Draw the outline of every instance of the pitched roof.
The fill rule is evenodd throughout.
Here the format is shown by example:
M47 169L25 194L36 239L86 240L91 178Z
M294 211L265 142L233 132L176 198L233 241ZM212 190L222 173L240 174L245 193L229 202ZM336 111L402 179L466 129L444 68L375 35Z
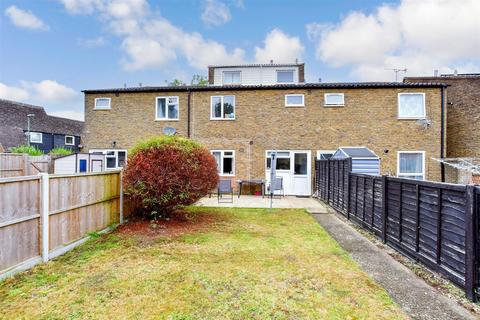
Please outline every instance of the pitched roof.
M340 158L344 157L337 154L340 150L345 156L353 158L378 158L378 156L372 151L366 147L340 147L335 153L333 157L334 158Z
M207 67L212 68L238 68L259 67L297 67L305 64L303 63L266 63L262 64L246 64L226 65L210 65Z
M111 93L134 92L149 92L172 91L210 91L233 90L265 90L288 89L345 89L368 88L404 88L427 87L445 87L448 85L440 82L417 82L413 83L395 82L343 82L341 83L311 83L289 84L259 85L212 85L202 86L194 85L172 86L152 86L132 87L120 88L98 89L91 89L83 90L84 93Z
M33 114L34 116L31 120L31 131L81 136L83 130L84 122L48 115L42 107L8 100L0 99L0 128L0 141L6 149L7 148L25 143L25 135L24 133L27 129L27 114Z

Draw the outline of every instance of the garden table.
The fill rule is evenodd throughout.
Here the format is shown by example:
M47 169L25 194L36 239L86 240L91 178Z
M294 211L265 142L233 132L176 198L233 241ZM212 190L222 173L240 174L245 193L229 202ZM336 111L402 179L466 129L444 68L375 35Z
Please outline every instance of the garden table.
M265 185L265 180L263 179L253 179L247 180L249 179L244 179L242 180L237 180L238 186L238 198L240 198L243 184L254 185L260 185L261 187L262 198L264 197Z

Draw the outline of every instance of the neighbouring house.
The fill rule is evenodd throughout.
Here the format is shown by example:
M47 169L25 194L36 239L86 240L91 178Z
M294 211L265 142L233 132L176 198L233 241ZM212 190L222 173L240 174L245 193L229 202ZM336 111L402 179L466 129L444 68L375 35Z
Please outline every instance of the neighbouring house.
M45 111L43 107L12 101L0 99L0 144L7 150L12 147L27 144L29 139L30 144L37 147L45 153L56 147L62 147L77 152L81 149L81 137L84 125L84 122L48 115ZM28 138L28 118L30 118L30 134Z
M105 155L102 153L73 153L71 154L57 157L52 159L53 165L53 174L70 174L83 173L100 172L105 171Z
M250 66L215 66L209 68L209 86L177 86L139 87L85 90L85 150L111 154L112 159L107 168L119 168L124 161L127 150L140 140L168 132L195 139L210 149L217 161L219 172L223 179L268 179L269 164L267 157L270 151L277 151L277 172L285 177L284 181L285 195L311 195L315 156L329 158L340 146L365 146L380 157L380 172L385 174L415 177L438 181L442 180L442 166L431 157L443 157L445 153L444 127L445 123L443 98L445 85L439 82L405 83L376 82L360 83L303 83L304 64L279 65L267 64ZM270 74L268 83L263 80L267 69ZM249 79L263 79L247 82L247 73ZM252 69L257 73L251 76Z
M480 73L474 74L463 74L456 73L452 74L444 74L431 77L405 77L404 83L440 82L448 84L446 99L446 111L447 115L446 136L447 145L446 150L446 158L442 159L446 170L446 181L457 183L479 183L475 176L480 175Z

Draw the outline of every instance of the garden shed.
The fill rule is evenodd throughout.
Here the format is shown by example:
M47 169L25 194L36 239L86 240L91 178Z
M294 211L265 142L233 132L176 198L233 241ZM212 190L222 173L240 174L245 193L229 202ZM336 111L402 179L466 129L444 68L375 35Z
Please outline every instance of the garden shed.
M100 172L105 171L104 162L104 154L77 153L72 153L72 154L61 156L53 159L53 168L54 174L72 174L79 173Z
M335 152L331 159L339 159L352 158L352 173L359 173L376 175L380 175L380 158L372 151L366 147L339 147Z

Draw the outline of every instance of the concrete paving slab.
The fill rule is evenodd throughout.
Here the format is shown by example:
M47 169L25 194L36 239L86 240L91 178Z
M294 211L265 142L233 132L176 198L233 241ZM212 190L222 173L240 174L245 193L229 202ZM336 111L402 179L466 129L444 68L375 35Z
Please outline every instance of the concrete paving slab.
M235 195L232 203L218 203L217 196L212 196L211 198L207 197L203 198L195 204L199 206L216 207L230 207L253 208L270 208L270 199L266 197L264 199L260 196L242 196L239 198ZM323 213L327 213L327 209L326 206L317 200L309 197L305 197L285 196L285 197L273 199L273 208L303 208L308 210L309 212L317 214Z
M477 319L474 315L454 301L446 297L418 277L410 270L367 239L346 223L338 218L333 214L317 214L313 216L326 230L350 255L361 267L364 271L368 274L378 283L385 288L391 297L414 319L432 319L441 320L464 319Z

